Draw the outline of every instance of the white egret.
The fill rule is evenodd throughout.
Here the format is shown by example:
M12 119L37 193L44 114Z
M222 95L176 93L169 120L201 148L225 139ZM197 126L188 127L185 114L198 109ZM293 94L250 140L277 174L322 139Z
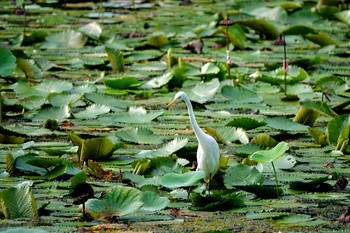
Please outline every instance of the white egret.
M166 109L172 105L178 100L183 100L186 104L188 111L190 121L195 134L198 141L197 158L197 170L201 170L205 171L206 175L205 180L208 184L208 187L210 187L210 181L213 177L217 171L219 167L219 159L220 155L218 143L216 141L213 137L203 132L203 131L198 125L195 118L191 102L185 92L180 91L176 94L174 98L166 107Z

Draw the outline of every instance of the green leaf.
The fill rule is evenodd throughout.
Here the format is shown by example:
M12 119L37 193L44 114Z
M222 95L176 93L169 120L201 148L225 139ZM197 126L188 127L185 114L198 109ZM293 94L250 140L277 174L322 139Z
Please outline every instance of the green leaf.
M157 77L153 78L142 85L141 88L146 89L160 88L161 87L167 84L173 77L173 73L171 72L166 72L166 73L159 77Z
M31 159L26 160L26 163L30 165L45 168L47 168L59 165L63 160L63 158L47 157L37 156Z
M1 59L0 68L0 76L5 77L11 74L12 72L15 68L17 64L16 63L16 58L8 48L4 47L0 47L0 61Z
M84 140L82 141L80 159L82 161L88 161L89 159L97 161L102 161L107 159L111 157L115 149L115 147L113 143L110 139L101 137L97 138L95 138Z
M133 77L124 77L116 78L109 76L110 77L106 77L104 80L105 85L111 88L119 90L130 89L135 89L140 85L140 81Z
M204 171L200 170L198 171L190 171L182 174L174 173L168 173L161 177L161 185L168 188L173 189L183 187L187 187L192 186L198 184L198 182L206 177L206 173Z
M332 190L333 188L334 187L329 184L324 182L331 180L332 179L328 176L319 178L309 181L294 181L289 183L289 185L290 189L295 190L311 192L328 192Z
M101 36L102 32L102 28L101 27L98 23L94 22L92 22L88 24L79 28L78 30L86 36L93 39L97 39Z
M86 119L93 119L98 117L99 115L104 114L110 112L110 108L108 106L102 105L93 104L89 106L84 110L73 114L75 118Z
M144 204L143 200L143 196L142 192L134 188L118 185L109 189L103 194L101 198L97 199L89 199L85 204L86 211L92 218L97 219L111 220L114 217L118 217L135 212Z
M150 211L159 211L166 208L170 202L170 200L166 197L162 197L155 193L155 192L150 191L147 191L143 192L143 197L144 203L141 209L143 210Z
M112 67L113 72L124 72L125 70L124 59L123 52L120 51L113 48L109 47L106 46L105 49L108 56L108 58Z
M272 40L276 39L279 35L280 34L275 25L271 23L266 20L262 19L249 19L245 20L240 20L236 22L238 23L247 26L258 32L258 34L265 35L266 39L272 39Z
M163 114L163 111L155 111L147 113L147 111L142 107L130 107L128 112L117 113L113 119L114 122L133 123L145 123L149 122L153 120L159 116Z
M244 103L260 103L262 100L262 98L260 97L255 93L249 90L242 87L236 86L231 86L225 85L221 90L222 95L227 98L235 102Z
M79 100L82 96L83 95L77 94L59 93L53 93L48 95L48 100L52 105L57 107L60 106L67 106L71 105Z
M35 219L39 218L39 216L35 200L32 191L31 187L15 187L2 191L0 194L2 205L2 211L6 219L26 218Z
M20 68L28 78L33 79L39 79L43 77L43 75L42 71L37 65L33 59L29 59L18 57L17 58L17 64L18 68Z
M225 172L224 179L224 184L226 188L231 189L238 185L262 185L264 180L264 176L254 167L241 164L239 164L228 168Z
M272 162L276 160L282 156L289 148L289 147L288 143L284 142L280 142L273 148L269 150L265 150L259 151L254 152L250 157L250 159L260 163L263 163Z
M202 104L213 98L213 97L219 89L220 88L220 84L219 79L215 78L207 82L202 82L197 84L192 88L183 88L182 90L186 92L191 100Z
M326 34L322 32L318 32L317 34L311 34L305 35L306 38L311 41L315 43L316 44L320 45L322 47L330 45L338 45L338 43Z
M106 94L100 93L86 93L85 92L84 97L90 101L94 102L96 104L101 105L105 105L111 108L112 111L118 112L122 110L126 109L126 104L120 99L113 95Z
M34 86L34 90L35 90L38 92L43 93L44 96L46 96L51 93L60 93L71 90L73 88L73 84L70 82L62 80L54 80L46 79L41 82L38 85Z
M350 124L350 116L347 114L343 115L337 116L328 122L327 127L327 133L329 142L333 145L337 145L340 137L343 137L344 139L349 138Z
M68 106L63 106L61 107L55 107L43 109L38 112L33 118L34 121L44 121L48 119L57 120L63 120L68 118L69 116L70 118L70 110Z
M188 140L187 138L177 138L169 142L160 148L159 149L147 150L143 150L136 155L136 158L151 158L161 156L167 156L171 155L175 152L182 148L187 144Z
M291 120L287 118L281 117L276 117L272 118L266 118L265 121L266 122L268 127L279 130L288 131L305 131L307 130L307 126L294 122Z
M226 124L226 126L237 127L242 128L246 130L250 130L253 129L266 125L266 122L259 121L253 118L247 117L238 117L240 118L235 118L235 119Z
M86 171L82 171L78 173L71 178L70 188L69 191L69 195L73 193L76 188L77 185L81 183L85 183L87 178L87 174Z
M73 48L78 49L84 47L84 46L87 41L87 37L84 36L81 32L77 32L72 30L66 30L68 31L64 31L51 34L47 36L46 37L46 41L42 44L41 48L48 49Z
M160 144L162 141L159 136L155 135L150 129L144 128L133 128L129 129L125 129L116 133L116 136L121 138L122 140L135 143L144 144Z
M168 38L163 34L161 33L157 33L151 36L151 37L147 39L147 44L154 47L159 48L169 43L169 42Z
M201 67L201 75L207 75L207 74L211 75L219 73L220 71L219 67L218 67L213 63L210 62L205 64Z

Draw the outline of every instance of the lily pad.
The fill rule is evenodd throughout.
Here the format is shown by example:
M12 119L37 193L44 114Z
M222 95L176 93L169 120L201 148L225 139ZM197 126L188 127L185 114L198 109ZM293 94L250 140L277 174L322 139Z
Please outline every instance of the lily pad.
M169 173L164 175L161 179L161 185L168 188L173 189L183 187L187 187L192 186L198 184L198 182L206 177L206 173L204 171L200 170L198 171L190 171L183 174L173 173Z
M79 32L72 30L67 30L69 31L64 31L51 34L50 34L46 37L46 41L42 44L41 48L47 49L74 48L78 49L83 47L87 41L87 37L86 37L80 32Z
M97 118L99 115L107 113L111 110L110 109L108 106L102 105L92 104L94 105L91 105L84 110L73 114L75 118L82 118L86 119L89 118L89 119L93 118Z
M191 100L202 104L213 98L213 97L219 89L220 85L220 83L218 79L216 78L208 82L203 82L195 85L195 87L191 88L183 88L183 92L184 90L188 95Z
M227 85L223 87L221 91L222 95L231 100L235 102L244 103L260 103L262 100L262 98L260 97L255 93L249 90L242 87L236 86L238 87L230 86Z
M144 150L140 152L135 156L138 158L143 158L148 157L146 158L151 158L159 156L168 156L172 154L178 150L182 148L187 144L188 140L188 138L177 138L172 141L169 142L160 148L158 149L148 150Z
M143 200L143 196L142 192L134 188L117 185L105 191L100 199L89 199L85 204L86 211L92 218L96 219L109 220L114 217L118 217L126 215L134 212L141 208L144 203Z
M238 165L230 167L225 173L224 178L224 183L226 188L231 189L235 187L237 185L262 185L264 180L264 178L262 174L254 167L241 164L238 164Z
M160 196L154 192L149 191L145 191L144 193L143 191L143 197L144 203L141 209L143 210L150 211L159 211L166 208L170 202L170 200L166 197L165 196L163 197Z
M162 141L159 136L155 135L150 129L144 128L132 128L130 129L125 129L116 133L116 136L121 138L124 141L142 144L160 144Z
M115 117L114 116L113 121L117 122L128 123L145 123L149 122L153 120L159 116L163 114L163 111L155 111L147 113L147 111L142 107L130 107L128 112L117 113Z
M269 150L257 151L253 153L250 157L250 159L260 163L263 163L272 162L276 160L282 156L289 148L289 147L288 143L284 142L280 142L273 148Z

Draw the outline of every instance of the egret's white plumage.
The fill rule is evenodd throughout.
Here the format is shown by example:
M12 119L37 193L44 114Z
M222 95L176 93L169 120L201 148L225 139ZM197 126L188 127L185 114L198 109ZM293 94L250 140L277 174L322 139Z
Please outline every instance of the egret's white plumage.
M183 100L186 104L191 124L196 136L198 141L197 158L197 170L202 170L206 172L205 182L210 182L210 181L217 171L219 166L219 161L220 153L218 144L215 139L211 136L203 132L203 131L198 125L195 118L191 102L185 92L180 91L176 94L174 98L166 107L167 108L174 104L178 100Z

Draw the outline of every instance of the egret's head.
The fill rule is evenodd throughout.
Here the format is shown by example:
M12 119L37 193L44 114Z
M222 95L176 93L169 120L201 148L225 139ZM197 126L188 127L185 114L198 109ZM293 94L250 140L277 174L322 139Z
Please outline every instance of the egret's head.
M171 102L169 102L169 103L165 108L167 109L172 105L175 103L176 103L177 100L183 100L186 96L187 95L183 92L181 91L177 93L176 94Z

